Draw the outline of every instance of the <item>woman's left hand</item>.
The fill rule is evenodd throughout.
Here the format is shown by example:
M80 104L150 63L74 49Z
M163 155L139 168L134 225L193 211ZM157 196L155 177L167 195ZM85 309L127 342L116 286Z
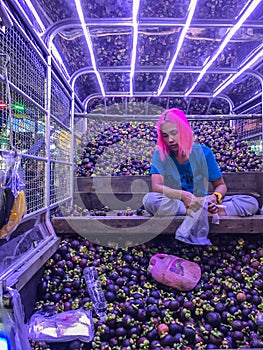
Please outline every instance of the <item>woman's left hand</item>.
M213 194L207 196L208 208L208 212L212 214L216 214L218 211L217 203L217 199L215 195Z

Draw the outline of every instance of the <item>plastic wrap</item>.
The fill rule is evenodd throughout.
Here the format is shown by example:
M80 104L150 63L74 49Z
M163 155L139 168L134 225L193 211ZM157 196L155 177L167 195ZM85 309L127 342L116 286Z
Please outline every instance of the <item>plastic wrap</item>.
M12 289L8 287L7 289L12 297L13 313L12 327L14 336L15 350L31 350L31 348L27 335L27 333L24 320L25 317L23 308L20 295L18 291L14 289Z
M65 342L72 341L77 339L84 342L89 342L93 340L94 334L94 325L92 319L92 315L91 310L86 311L81 308L80 309L67 311L50 316L46 316L44 313L38 312L32 315L29 321L28 327L28 338L34 341L57 342Z

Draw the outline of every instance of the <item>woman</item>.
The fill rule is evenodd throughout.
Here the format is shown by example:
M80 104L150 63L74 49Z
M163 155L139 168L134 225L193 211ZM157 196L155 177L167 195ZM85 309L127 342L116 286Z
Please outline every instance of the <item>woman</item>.
M259 207L256 198L246 195L242 195L226 196L227 188L221 172L215 158L213 153L209 147L195 143L192 130L186 117L183 111L179 109L171 109L163 112L156 125L158 138L157 142L158 148L153 155L150 173L151 175L152 191L144 196L143 203L145 208L151 215L165 215L169 216L190 214L191 211L197 211L203 204L205 200L208 204L208 212L212 214L247 216L253 215L258 211ZM208 194L208 185L211 181L214 190L212 194Z

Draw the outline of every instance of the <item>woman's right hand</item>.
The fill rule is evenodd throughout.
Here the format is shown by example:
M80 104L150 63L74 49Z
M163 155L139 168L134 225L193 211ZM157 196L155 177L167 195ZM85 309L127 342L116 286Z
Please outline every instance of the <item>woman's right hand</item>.
M202 204L199 197L199 200L195 195L190 192L184 191L182 191L181 198L186 208L191 210L196 211L202 207Z

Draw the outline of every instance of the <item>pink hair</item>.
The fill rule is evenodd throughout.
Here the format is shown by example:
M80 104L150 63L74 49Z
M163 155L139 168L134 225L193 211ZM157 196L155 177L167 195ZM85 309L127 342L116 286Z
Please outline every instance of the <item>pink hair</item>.
M182 110L175 108L164 111L156 124L157 132L158 137L157 142L159 149L161 160L164 160L166 155L171 153L162 136L161 128L162 124L168 121L175 123L178 131L178 142L179 152L183 155L187 155L187 156L191 153L194 140L193 133L190 125L187 119L185 114Z

